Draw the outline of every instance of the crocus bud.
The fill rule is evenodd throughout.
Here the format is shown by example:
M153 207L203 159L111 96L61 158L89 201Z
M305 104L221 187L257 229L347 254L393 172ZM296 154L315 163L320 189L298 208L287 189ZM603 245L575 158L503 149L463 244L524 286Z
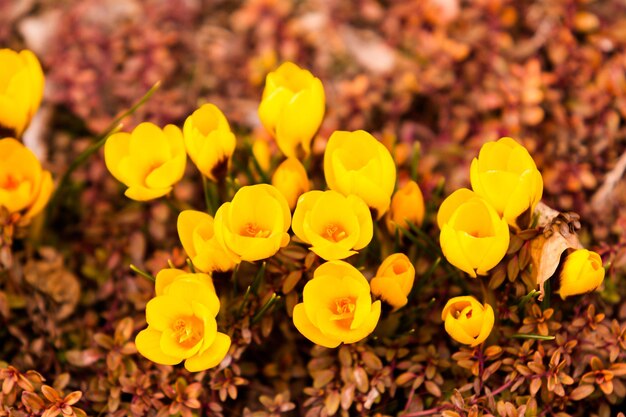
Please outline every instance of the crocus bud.
M461 343L474 347L485 341L489 335L494 325L494 312L491 306L487 304L482 305L477 299L471 296L461 296L450 299L445 306L442 312L442 319L445 324L445 330L453 339Z
M567 256L564 262L560 276L560 295L563 300L569 296L582 294L593 291L601 285L604 279L605 271L600 257L598 253L584 249L578 249Z
M328 187L345 195L353 194L361 198L376 213L376 217L380 218L388 210L396 179L396 166L387 148L369 133L362 130L352 132L337 131L332 134L328 141L324 155L324 173Z
M43 209L49 200L53 187L51 173L42 169L41 164L31 150L26 147L20 142L12 138L0 139L0 208L4 208L10 213L20 213L20 223L26 223Z
M309 180L305 169L301 162L295 158L288 158L278 166L272 177L272 183L285 197L291 210L295 208L299 197L310 189Z
M236 146L236 139L223 113L214 105L209 103L203 105L195 111L186 119L183 129L184 140L187 153L201 173L213 181L223 179L227 172Z
M510 237L508 225L488 202L470 190L463 188L456 191L446 198L440 207L437 217L438 224L441 230L440 237L440 244L444 255L451 264L464 271L474 278L478 275L484 275L501 261L507 251Z
M18 52L8 49L0 49L0 136L11 136L20 137L29 124L40 105L43 96L44 82L44 75L40 64L36 56L29 49Z
M397 191L393 196L391 201L390 210L387 216L387 226L391 234L394 234L397 226L408 229L410 223L420 226L423 220L425 212L425 208L423 196L418 184L414 181L409 181L405 186Z
M406 255L401 253L396 253L387 257L380 266L377 271L376 275L371 281L372 293L380 297L396 309L400 308L407 304L408 300L407 298L413 286L415 275L415 270L413 265Z
M306 155L310 152L310 144L322 121L325 110L325 95L322 83L307 70L302 69L290 62L285 62L275 71L268 74L266 78L266 83L258 112L261 122L276 140L278 147L288 157L297 157L299 148L303 150Z
M508 137L504 137L495 142L489 142L483 145L477 158L472 161L470 172L471 185L475 193L486 199L507 222L511 226L524 228L528 226L535 206L541 200L543 189L542 177L528 151L514 140ZM528 211L528 216L524 217L524 224L519 224L518 217Z

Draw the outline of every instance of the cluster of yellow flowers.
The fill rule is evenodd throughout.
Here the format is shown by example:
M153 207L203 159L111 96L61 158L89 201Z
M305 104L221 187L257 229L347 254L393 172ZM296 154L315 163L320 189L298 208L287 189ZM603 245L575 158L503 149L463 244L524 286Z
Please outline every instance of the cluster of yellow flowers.
M185 363L187 370L196 371L217 365L228 352L230 337L217 331L215 318L220 307L211 278L213 271L230 271L242 261L252 262L270 258L290 242L289 230L326 262L316 269L313 278L304 286L302 302L293 309L293 324L306 337L315 343L328 347L359 341L374 331L381 313L381 301L373 301L372 293L397 309L405 305L415 277L415 269L406 255L397 252L384 260L371 284L359 270L344 260L364 248L372 241L374 222L387 213L386 223L392 232L397 227L408 227L408 221L420 225L424 215L423 196L413 180L392 196L396 183L396 167L390 153L385 146L365 131L336 131L329 139L324 153L323 168L329 191L310 190L310 181L301 160L309 155L311 142L322 121L325 104L324 89L319 79L292 63L286 63L268 75L259 110L259 118L286 157L273 174L271 184L256 184L240 187L229 202L224 202L212 216L201 211L187 210L180 212L177 223L180 240L198 274L169 269L163 270L156 276L156 296L146 307L147 328L136 339L138 351L152 361L163 364ZM237 144L225 115L214 104L205 104L188 117L182 130L172 124L162 128L143 122L130 133L114 133L105 143L105 162L112 175L127 186L126 197L140 201L153 199L168 194L184 174L187 154L207 180L224 182Z
M506 137L484 144L477 157L471 162L470 179L473 190L463 188L455 191L442 202L436 218L440 229L440 244L444 255L450 263L475 278L479 275L485 275L503 259L509 247L510 234L529 227L533 219L533 211L542 197L543 187L542 177L528 151L512 138ZM494 323L494 309L488 304L481 305L473 296L461 296L450 299L441 313L447 331L456 341L474 346L483 342L489 335ZM603 282L604 272L600 255L585 249L577 249L567 256L561 272L560 293L562 297L593 291Z
M31 51L25 50L18 52L8 49L0 49L0 212L4 210L10 216L9 223L25 225L45 207L53 190L53 182L50 172L42 169L41 165L35 154L18 140L29 125L43 98L44 76L39 61Z

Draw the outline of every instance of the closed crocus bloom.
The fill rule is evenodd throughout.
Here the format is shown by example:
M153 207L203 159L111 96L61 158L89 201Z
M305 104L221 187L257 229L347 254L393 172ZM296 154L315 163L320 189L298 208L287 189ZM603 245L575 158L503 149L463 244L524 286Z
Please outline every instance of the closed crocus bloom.
M415 270L413 265L405 254L400 253L396 253L387 257L380 266L375 276L371 281L371 285L372 293L380 297L391 305L396 309L406 305L408 301L407 297L413 286L415 275Z
M231 158L236 146L236 139L230 128L227 120L221 111L214 104L204 104L187 118L183 127L184 142L188 154L201 173L213 181L217 181L223 178L227 172L230 164Z
M220 308L219 300L212 285L207 282L211 278L205 274L189 274L175 269L157 274L157 296L148 302L146 309L146 320L149 326L138 334L135 341L137 349L143 356L156 363L166 365L175 365L184 360L186 369L191 372L199 372L218 365L228 353L231 342L229 335L218 332L215 318Z
M273 135L281 151L288 157L298 157L298 149L302 148L307 155L310 151L310 144L322 121L325 110L325 95L322 83L307 70L300 68L292 62L285 62L277 70L268 74L262 98L258 111L260 119L265 128Z
M330 348L336 347L342 343L355 343L365 338L376 328L381 312L381 304L379 300L372 303L369 284L364 276L353 266L343 261L330 261L318 267L314 273L314 278L307 282L303 291L303 302L296 305L293 311L293 320L296 327L305 337L316 344Z
M442 312L442 319L445 323L445 329L450 336L455 340L461 343L474 347L485 341L493 328L495 316L492 307L488 304L482 305L477 299L472 296L460 296L449 299Z
M6 133L20 137L39 107L43 96L44 82L44 76L38 59L31 51L25 50L18 52L8 49L0 49L0 133Z
M315 190L303 194L300 198L293 216L292 227L293 232L303 241L312 245L310 249L325 260L334 260L347 258L369 244L373 235L373 223L370 211L367 206L359 197L352 195L346 197L339 193L331 190L323 192Z
M364 131L360 130L355 132L336 131L330 137L325 150L324 159L324 171L326 182L329 188L345 195L353 194L362 198L369 207L375 210L378 219L388 210L396 179L396 166L387 148L370 134Z
M506 253L509 243L509 229L506 221L500 217L493 207L484 199L478 196L470 190L464 188L456 191L446 198L440 207L437 217L437 221L440 229L440 244L444 255L450 263L474 277L485 274L500 262Z
M4 208L10 213L21 213L20 222L25 223L40 212L46 205L53 189L53 182L50 172L43 170L40 163L31 150L26 147L20 142L12 138L0 139L0 208Z
M252 145L252 155L256 160L260 168L265 172L269 172L271 165L271 150L268 142L262 139L256 139Z
M472 161L470 175L472 188L477 194L486 199L507 222L514 227L519 227L516 221L519 216L528 210L532 213L537 203L541 200L543 189L542 177L528 151L514 140L508 137L504 137L495 142L490 142L483 145L477 158ZM528 225L520 225L524 228Z
M418 184L414 181L409 181L406 185L397 191L393 196L391 201L390 210L387 216L387 226L392 235L395 231L397 226L407 229L409 228L409 222L418 225L422 224L425 212L425 208L423 196Z
M213 293L210 297L211 298L217 297L212 278L209 274L203 273L192 273L182 270L174 268L165 268L158 272L155 278L155 292L157 296L163 295L167 292L170 285L178 280L197 281L209 287ZM219 299L218 301L218 311L219 309Z
M282 247L286 246L290 240L287 232L290 226L291 214L285 197L273 186L266 184L258 184L250 186L245 186L238 190L231 202L224 203L217 211L214 222L215 236L222 247L226 248L238 264L241 260L250 262L271 257Z
M278 166L272 177L272 183L286 198L290 209L293 210L295 207L299 197L310 189L309 180L305 169L301 162L295 158L288 158Z
M593 291L601 285L604 279L605 272L601 258L598 253L584 249L579 249L567 255L560 276L560 295L563 300L569 296L582 294Z
M214 221L213 217L206 213L193 210L184 210L179 214L177 224L178 234L183 247L194 265L198 270L206 272L231 270L235 265L233 259L228 253L219 243L214 235Z
M171 191L174 184L182 178L186 163L186 157L183 136L179 128L173 125L167 125L162 129L151 123L141 123L130 133L121 132L111 135L107 140L104 147L105 161L107 168L116 179L128 186L125 195L133 200L142 201L154 199L165 195Z

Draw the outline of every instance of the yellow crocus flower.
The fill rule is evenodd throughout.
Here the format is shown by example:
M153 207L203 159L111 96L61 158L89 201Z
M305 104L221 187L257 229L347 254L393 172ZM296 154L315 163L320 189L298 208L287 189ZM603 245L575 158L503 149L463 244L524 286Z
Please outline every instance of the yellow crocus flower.
M494 142L489 142L483 145L477 158L472 161L470 172L471 185L475 193L486 199L507 222L511 226L517 228L530 226L531 215L537 203L541 200L543 189L543 182L542 177L528 151L513 139L508 137L504 137ZM524 219L525 224L518 225L518 217L526 212L530 211Z
M310 249L325 260L334 260L347 258L369 244L373 235L373 223L370 211L365 203L358 197L354 195L345 196L335 191L330 190L324 192L316 190L303 194L300 198L293 216L292 229L296 236L305 242L312 245Z
M184 173L186 162L186 156L182 132L175 125L167 125L162 129L151 123L141 123L130 133L121 132L111 135L107 140L104 147L105 162L108 169L114 177L128 187L125 194L128 198L139 201L151 200L168 194L176 183L181 179Z
M26 223L43 209L47 203L53 190L53 183L51 173L42 169L41 164L31 150L26 147L20 142L13 138L0 139L0 208L4 208L10 213L20 213L20 223Z
M266 78L266 82L258 112L260 120L264 126L276 140L279 149L288 157L297 157L300 149L309 155L311 142L321 123L325 112L325 95L323 86L320 80L312 75L308 70L302 69L292 62L285 62L275 71L269 73Z
M199 372L218 365L227 354L231 344L230 336L217 331L217 323L215 319L220 307L219 301L208 275L204 274L190 274L183 271L173 269L162 271L157 275L157 296L149 301L146 307L146 320L149 326L138 334L135 341L137 349L143 356L156 363L166 365L175 365L184 360L186 369L191 372Z
M41 103L44 87L44 75L40 64L36 56L29 49L18 52L8 49L0 49L0 135L7 135L20 137L29 124Z
M353 266L343 261L330 261L318 267L314 273L314 278L308 281L303 290L303 302L296 305L293 312L293 322L297 329L308 339L314 343L330 348L336 347L342 343L355 343L365 338L376 328L381 312L381 301L376 301L372 303L369 284L365 277Z
M250 262L267 258L272 256L282 247L286 246L290 240L288 232L291 221L291 214L286 199L274 186L266 184L256 184L258 185L245 186L238 190L231 202L224 203L217 211L214 221L215 237L222 247L228 250L231 257L238 263L243 260Z
M230 128L226 118L216 105L208 103L203 105L189 116L186 120L183 127L183 134L187 153L201 173L213 181L218 181L224 178L229 168L236 145L236 139Z
M415 277L415 268L407 256L402 253L394 253L385 259L378 269L375 276L371 281L372 293L380 297L396 309L405 306L408 301L407 297L412 289Z
M560 288L559 292L562 300L569 296L582 294L593 291L601 285L604 279L605 272L600 255L598 253L584 249L578 249L568 255L564 262L560 276Z
M464 271L474 278L478 275L484 275L501 261L508 248L510 237L507 223L486 200L478 196L470 190L463 188L456 191L446 198L441 205L437 216L437 220L440 230L440 244L444 255L451 264Z
M288 158L278 166L272 177L272 183L285 197L291 210L295 208L299 197L310 189L309 179L305 169L301 162L296 158Z
M326 182L329 188L339 192L344 195L354 194L363 199L368 206L374 210L378 219L388 210L396 179L396 167L390 153L386 147L367 132L360 130L355 132L339 131L334 132L329 139L324 154L324 171Z
M493 327L495 319L493 308L488 304L482 305L477 299L472 296L460 296L449 299L442 312L442 319L445 324L445 330L453 339L461 343L474 347L485 341L489 335Z
M214 235L214 221L213 217L206 213L193 210L184 210L179 214L177 222L177 227L179 238L184 249L194 265L198 270L209 273L215 271L220 271L224 272L232 269L235 265L233 259L229 256L227 251L220 245Z

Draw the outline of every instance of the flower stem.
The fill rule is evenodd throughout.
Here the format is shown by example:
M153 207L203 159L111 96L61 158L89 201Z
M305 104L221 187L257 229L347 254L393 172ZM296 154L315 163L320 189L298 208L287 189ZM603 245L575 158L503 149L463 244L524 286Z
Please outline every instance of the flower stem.
M155 282L156 280L154 276L140 269L134 265L132 264L129 265L130 269L139 275L149 280L150 281Z
M268 301L267 301L255 315L252 319L251 324L254 324L261 320L262 318L269 309L277 302L282 298L275 293L274 292Z
M214 215L215 213L215 208L213 202L213 196L210 187L209 181L207 177L203 175L202 176L202 181L203 189L205 200L206 208L209 213L209 214Z
M523 339L524 339L545 340L550 341L555 339L555 336L547 336L536 334L515 334L511 336L512 338Z

